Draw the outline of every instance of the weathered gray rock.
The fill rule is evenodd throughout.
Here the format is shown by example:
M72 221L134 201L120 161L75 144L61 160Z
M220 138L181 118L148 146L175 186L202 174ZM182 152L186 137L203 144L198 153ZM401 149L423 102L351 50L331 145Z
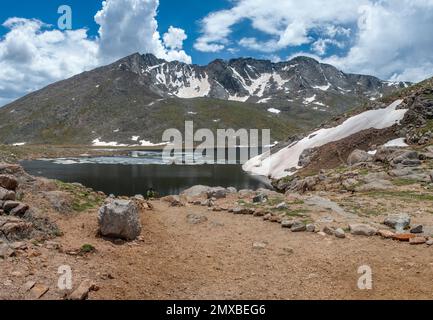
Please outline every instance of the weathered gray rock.
M292 228L290 228L292 232L302 232L306 231L306 226L304 222L300 221L295 221L291 227Z
M364 162L369 162L373 160L373 156L368 153L362 150L356 149L350 154L347 160L348 164L352 166L353 165Z
M343 229L339 228L337 228L334 233L334 235L338 238L343 239L347 236L346 235Z
M323 229L323 233L324 233L328 235L334 235L335 233L335 229L331 227L327 226L326 225Z
M377 234L377 229L369 225L365 224L353 224L349 225L349 226L351 233L351 234L355 235L368 236L373 236Z
M284 228L291 228L293 226L294 222L293 220L285 219L284 218L281 222L281 226Z
M140 222L139 209L134 201L126 200L113 200L100 208L98 219L100 229L100 233L104 236L129 240L134 240L140 235L142 227Z
M399 231L402 231L406 229L410 226L411 220L410 216L407 214L404 213L400 214L396 214L390 215L384 220L384 224L391 228L395 229Z
M217 199L221 199L226 198L227 194L229 193L228 190L222 187L213 187L215 188L210 188L207 192L207 196L209 199L213 198Z
M316 226L313 224L307 224L306 227L306 231L308 232L312 232L312 233L316 231Z
M212 188L208 186L198 185L197 185L183 191L180 195L194 198L194 197L203 196L207 194L207 192Z

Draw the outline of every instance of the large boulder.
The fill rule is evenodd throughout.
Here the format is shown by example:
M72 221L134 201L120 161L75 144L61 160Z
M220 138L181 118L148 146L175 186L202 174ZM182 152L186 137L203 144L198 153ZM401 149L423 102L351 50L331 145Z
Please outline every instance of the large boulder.
M201 185L197 185L183 191L180 195L182 196L194 198L195 197L206 195L207 193L211 188L212 187Z
M391 228L401 231L405 230L406 229L410 226L411 220L410 216L407 214L404 213L400 214L396 214L390 215L384 219L384 224Z
M218 199L226 198L226 197L229 192L226 188L220 187L213 187L215 188L210 188L207 192L207 196L209 199L213 198Z
M138 206L134 201L113 199L100 208L99 212L98 221L101 235L114 238L118 238L128 240L134 240L140 235L142 227L141 225Z
M366 152L362 150L356 149L350 154L347 160L348 164L352 166L353 165L360 163L372 161L373 160L373 156Z

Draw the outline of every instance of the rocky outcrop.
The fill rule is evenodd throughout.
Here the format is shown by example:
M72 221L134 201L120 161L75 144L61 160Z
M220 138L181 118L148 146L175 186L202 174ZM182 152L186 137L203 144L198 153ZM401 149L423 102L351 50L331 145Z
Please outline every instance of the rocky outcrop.
M133 201L127 200L109 199L105 205L100 208L98 218L100 234L107 237L114 238L118 238L128 240L134 240L140 235L142 227L141 225L139 211L137 204Z

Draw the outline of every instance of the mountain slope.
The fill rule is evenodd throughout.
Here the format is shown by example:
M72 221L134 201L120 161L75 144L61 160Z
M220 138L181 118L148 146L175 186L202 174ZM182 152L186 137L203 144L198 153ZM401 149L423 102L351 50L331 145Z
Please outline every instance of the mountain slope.
M244 165L244 170L257 174L268 176L276 180L286 179L284 178L303 174L307 175L318 174L321 169L333 169L339 166L347 165L346 161L351 153L358 149L356 156L362 155L367 158L377 152L388 153L382 148L407 147L421 148L432 144L433 140L433 78L419 84L396 93L355 112L343 118L323 126L319 129L299 138L280 145L273 149L271 154L264 154L251 160ZM410 160L404 165L416 167L422 163L417 161L426 159L410 158L414 153L406 152ZM433 154L424 156L430 159Z
M283 140L289 135L316 126L321 122L350 108L408 85L407 83L390 83L368 76L345 74L331 66L320 64L311 58L299 57L290 61L275 64L265 60L239 59L227 61L217 60L206 66L188 65L178 62L167 62L149 54L145 55L134 54L110 65L93 70L56 83L22 98L0 109L0 143L81 144L90 144L94 141L114 141L120 144L133 144L137 137L144 141L160 142L163 131L168 128L183 129L185 120L194 120L197 128L270 128L273 139Z

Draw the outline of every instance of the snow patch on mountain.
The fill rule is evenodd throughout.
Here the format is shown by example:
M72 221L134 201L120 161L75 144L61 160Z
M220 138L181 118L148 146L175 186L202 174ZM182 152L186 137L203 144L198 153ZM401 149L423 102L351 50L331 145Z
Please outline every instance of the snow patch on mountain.
M268 152L251 159L242 166L244 170L256 175L267 176L275 179L279 179L294 174L295 171L301 168L298 164L300 157L304 150L319 147L331 142L338 141L364 130L372 128L379 129L387 128L401 121L408 110L406 109L396 109L404 100L397 100L386 108L367 111L352 117L348 119L340 125L332 128L318 130L307 137L281 150L274 154Z

